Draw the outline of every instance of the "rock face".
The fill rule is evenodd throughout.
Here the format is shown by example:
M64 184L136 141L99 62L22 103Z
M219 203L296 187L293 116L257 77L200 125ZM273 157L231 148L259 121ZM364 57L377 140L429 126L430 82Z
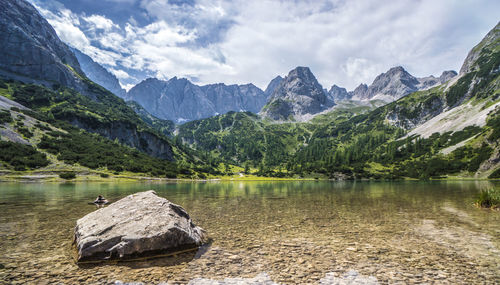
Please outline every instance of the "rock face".
M186 211L181 207L157 196L155 192L151 190L130 195L104 208L99 209L78 220L75 229L75 242L78 252L78 261L95 261L111 259L125 259L140 256L144 256L190 248L195 248L201 245L205 239L205 233L203 229L194 225Z
M263 91L252 84L240 85L210 84L212 85L199 86L192 83L187 79L175 77L167 81L160 80L152 78L145 80L133 87L128 93L126 99L136 101L150 113L155 116L161 119L171 120L178 123L204 118L233 111L245 111L258 112L266 102L267 96Z
M270 97L276 88L279 86L283 79L283 77L279 76L278 76L273 79L272 79L264 91L267 96Z
M102 66L94 61L89 56L74 48L70 48L73 52L77 59L82 70L88 78L105 88L117 96L123 98L126 96L126 90L122 89L117 78Z
M0 76L33 83L43 84L50 87L54 84L59 84L70 87L85 94L87 88L75 72L82 74L78 61L66 45L60 40L52 27L38 12L32 5L23 0L0 0L0 43Z
M267 100L266 94L260 89L253 84L237 85L227 85L219 83L220 84L213 84L201 86L201 88L210 102L213 104L216 112L222 114L231 111L248 111L256 113L260 110Z
M293 70L281 81L272 94L268 102L261 112L262 116L275 120L287 120L293 117L308 114L316 114L334 105L334 102L328 97L319 83L308 67L298 67Z
M345 88L340 87L336 85L333 85L328 92L328 95L336 102L348 99L352 98L351 97Z
M420 78L415 77L410 74L401 66L390 68L388 71L377 76L371 85L361 84L353 91L348 92L343 88L333 85L328 93L335 101L350 100L368 101L369 100L381 100L387 102L391 102L396 100L413 92L430 88L437 85L445 83L457 75L456 71L444 71L440 77L431 76Z

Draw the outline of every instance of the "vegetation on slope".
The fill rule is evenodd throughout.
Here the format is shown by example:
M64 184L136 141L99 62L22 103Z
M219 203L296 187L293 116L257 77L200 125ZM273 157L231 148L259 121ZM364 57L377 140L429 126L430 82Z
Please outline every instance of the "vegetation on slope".
M104 169L115 172L127 171L160 177L198 177L203 176L208 172L218 172L210 168L197 166L188 159L194 159L193 153L188 154L183 146L174 147L174 151L178 153L176 162L155 158L121 143L117 140L111 140L100 135L87 132L68 123L77 119L97 128L105 127L109 124L118 121L150 131L144 122L137 117L132 109L121 103L119 98L102 98L101 102L95 101L69 89L63 88L55 91L36 85L28 85L13 81L1 81L0 90L3 95L32 109L22 110L14 107L11 111L5 110L0 111L0 124L11 124L13 130L22 136L30 145L7 141L2 142L1 148L4 152L0 156L4 168L15 170L37 169L49 165L46 154L53 155L58 161L62 161L69 165L79 165L94 169ZM23 124L23 119L29 118L37 123L27 125ZM18 114L15 122L12 118L11 112ZM35 133L37 137L33 139Z

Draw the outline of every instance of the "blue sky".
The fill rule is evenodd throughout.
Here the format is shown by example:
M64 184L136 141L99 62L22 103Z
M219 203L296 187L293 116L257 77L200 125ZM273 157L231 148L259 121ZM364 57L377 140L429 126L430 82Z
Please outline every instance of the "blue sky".
M86 53L117 76L123 86L128 88L148 77L160 78L185 77L199 84L222 82L242 84L251 82L263 89L275 75L285 75L296 66L309 66L325 89L335 84L351 90L361 83L371 83L376 76L394 66L401 65L415 76L439 75L444 70L459 69L467 53L499 21L500 1L491 0L408 0L388 1L350 0L258 0L252 1L234 0L48 0L30 0L53 26L62 40Z

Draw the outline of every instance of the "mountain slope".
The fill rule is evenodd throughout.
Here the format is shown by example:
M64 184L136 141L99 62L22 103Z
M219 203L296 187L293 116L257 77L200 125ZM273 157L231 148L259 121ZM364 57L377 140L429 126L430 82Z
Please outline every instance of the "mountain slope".
M11 1L1 0L0 19L0 36L3 44L0 48L3 54L10 55L0 57L0 77L9 79L8 88L4 95L26 106L56 119L66 121L75 126L138 149L148 154L159 158L171 160L175 159L174 150L171 143L157 132L147 126L124 101L90 80L84 75L75 56L64 43L62 43L51 26L36 10L32 5L23 0L15 0ZM50 88L32 85L22 83L33 83L44 85ZM11 79L19 80L23 82L12 81Z
M310 115L318 113L334 105L334 102L327 97L323 89L308 67L297 67L286 76L274 90L266 105L262 108L261 116L275 120L285 120L292 119L308 114Z
M141 105L134 101L127 101L127 105L133 109L139 116L141 120L154 129L167 136L172 138L175 127L174 122L167 120L163 120L156 117L152 115L144 109Z
M73 52L77 59L82 70L87 77L94 82L100 85L114 94L119 97L125 98L126 94L126 90L122 89L117 78L103 67L99 64L93 61L89 56L74 48L70 48Z

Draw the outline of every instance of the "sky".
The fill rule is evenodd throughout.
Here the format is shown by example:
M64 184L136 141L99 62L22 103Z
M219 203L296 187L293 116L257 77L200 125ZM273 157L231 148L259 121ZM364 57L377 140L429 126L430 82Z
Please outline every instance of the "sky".
M230 84L252 83L263 89L277 75L285 76L295 66L309 66L322 86L328 89L334 84L352 90L361 83L370 84L376 76L392 67L400 65L413 75L419 77L431 75L439 76L443 70L459 70L469 50L481 40L499 21L500 1L494 0L400 0L396 1L354 0L126 0L29 0L49 22L63 41L87 54L114 74L126 90L150 76L165 80L175 76L187 78L197 84L223 83Z

